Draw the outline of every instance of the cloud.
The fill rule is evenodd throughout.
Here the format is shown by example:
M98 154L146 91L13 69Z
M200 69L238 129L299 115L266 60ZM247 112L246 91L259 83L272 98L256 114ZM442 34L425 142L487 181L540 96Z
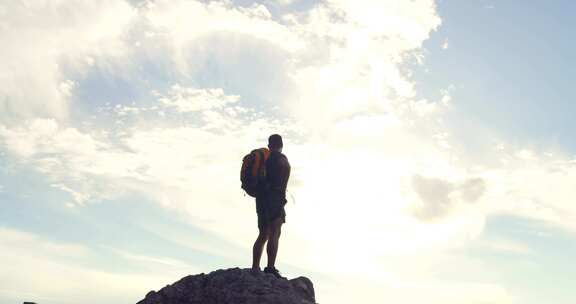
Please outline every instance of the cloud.
M173 39L177 53L183 45L205 35L226 32L247 35L259 40L264 40L290 51L297 50L303 46L299 38L286 27L272 19L271 14L265 6L260 4L255 4L249 7L234 7L229 1L216 1L205 3L198 1L166 0L162 0L148 3L144 15L153 27L162 29Z
M167 97L161 97L159 100L164 106L174 108L180 112L194 112L211 109L212 108L222 108L238 101L240 96L226 96L222 89L200 89L184 88L178 85L173 85Z
M0 227L0 240L3 248L15 248L32 253L33 252L38 255L57 256L62 258L79 257L85 256L89 251L89 249L81 245L73 244L60 244L47 241L36 235L29 233L11 229Z
M400 70L399 63L416 50L432 31L441 23L435 13L433 2L427 1L410 2L392 1L360 5L350 1L329 1L315 7L308 12L294 16L296 30L306 37L309 47L301 57L307 59L292 73L297 93L291 105L291 111L298 117L308 123L306 127L321 132L333 125L336 120L368 112L388 112L394 101L403 102L415 95L412 84Z
M101 57L116 56L126 50L120 38L125 28L131 21L135 13L134 8L124 1L107 0L105 1L12 1L0 3L0 10L10 14L4 14L0 23L0 57L2 61L0 68L0 80L3 84L0 90L0 119L10 121L18 118L49 117L61 119L68 117L72 82L66 76L61 65L66 62L73 64L76 69L83 70L87 68L86 59L92 57Z
M486 185L484 181L480 178L470 178L460 183L454 183L438 178L431 178L415 175L412 179L412 183L415 191L419 198L422 204L413 213L420 219L426 221L431 221L440 219L449 214L453 209L458 207L457 204L468 203L474 203L484 194Z
M4 125L0 127L0 131L5 145L9 147L11 151L23 159L34 156L36 154L41 153L52 154L56 153L63 156L70 156L93 153L98 148L98 144L91 136L81 133L77 128L60 128L57 122L53 119L35 119L27 122L26 126L20 126L13 128L8 128Z
M32 234L10 229L2 228L0 232L0 243L3 249L0 256L3 265L0 277L2 284L0 291L0 297L16 301L28 300L44 303L100 303L104 300L115 301L120 299L133 302L137 300L149 290L169 281L168 277L157 272L153 274L128 274L120 272L114 273L106 272L88 268L71 263L71 258L80 259L89 254L89 249L80 245L55 243ZM102 294L101 290L107 290L106 294Z
M70 206L141 195L166 207L188 214L196 226L222 234L233 243L246 241L251 238L248 230L234 229L253 213L251 208L246 208L239 185L237 166L243 155L258 145L262 144L270 133L277 132L285 134L288 142L293 129L289 124L263 117L259 113L237 106L231 106L238 101L238 97L225 94L221 89L204 90L173 86L165 93L157 93L157 102L154 106L132 107L128 112L126 107L111 107L109 114L121 120L142 115L153 115L146 122L146 127L140 127L140 120L126 121L126 128L119 129L89 130L66 126L53 119L36 119L15 127L1 126L0 131L0 142L4 150L9 152L23 166L29 167L44 175L53 187L71 194ZM235 209L243 217L229 218L225 229L219 218ZM214 191L215 186L225 190ZM155 116L161 110L165 112Z
M525 244L511 240L500 238L493 238L481 241L479 245L481 249L487 249L496 252L501 253L505 253L517 255L527 255L535 253L532 248Z
M200 270L187 263L177 259L158 257L132 253L127 251L114 248L106 247L106 249L123 259L127 260L138 265L140 270L145 272L157 274L161 273L165 275L170 274L173 278L184 273L198 273Z
M336 216L326 220L326 229L339 225L340 217L353 219L356 224L342 227L337 233L348 235L365 231L383 235L390 245L374 250L367 262L394 246L396 251L414 250L415 246L398 240L393 231L407 230L416 235L426 228L414 222L409 210L411 193L410 176L417 173L466 175L462 169L450 164L450 156L439 144L442 126L435 121L445 106L429 100L416 100L413 85L400 66L440 23L432 1L405 2L399 1L359 6L347 1L329 1L299 13L287 13L276 20L262 4L240 9L227 2L166 1L148 2L133 12L128 28L137 34L123 35L118 30L112 40L123 47L123 55L136 55L122 69L123 77L134 78L141 73L137 63L158 60L180 80L200 84L196 87L177 84L152 86L151 100L139 104L104 107L83 125L52 119L31 119L19 125L3 126L0 131L5 150L10 151L22 165L33 167L46 176L50 183L69 193L77 204L132 195L143 195L168 208L186 212L194 223L239 244L250 243L252 230L237 230L253 213L238 196L237 163L243 154L262 143L269 133L285 133L295 170L292 190L299 201L318 202L294 212L293 219L303 223L296 231L295 239L312 245L326 230L308 233L324 210L332 210ZM445 228L439 225L435 237L423 247L445 246ZM231 211L239 216L227 218L227 227L223 227L219 217ZM280 114L262 106L268 101L280 107ZM74 81L66 91L82 89L82 81ZM339 240L325 239L326 247L338 247ZM111 125L96 122L101 117L110 117ZM312 264L320 255L311 253L307 263ZM332 174L332 168L341 168L341 174ZM449 225L461 225L462 219L456 219ZM107 73L117 73L120 68L114 66ZM113 53L100 58L115 58Z
M391 301L403 303L420 303L424 302L437 304L444 303L460 303L464 302L478 304L495 302L500 303L517 303L514 295L508 290L495 284L442 280L387 280L385 274L381 274L380 279L376 281L359 278L351 280L331 282L328 286L317 291L320 300L335 303L348 303L356 301L363 302L386 302ZM365 291L357 294L358 289Z
M449 48L449 43L448 39L445 39L442 45L441 44L441 48L445 50Z
M35 301L45 303L100 303L104 301L120 301L135 302L144 296L146 292L184 275L191 269L190 265L174 260L145 256L110 248L111 252L126 260L140 264L140 273L125 272L120 269L112 272L101 270L91 264L92 258L96 253L92 249L79 244L55 242L48 240L38 235L7 228L0 228L0 244L3 249L0 255L3 265L3 270L0 274L2 285L0 289L0 298L5 299ZM107 290L103 295L102 290Z
M86 194L78 192L62 184L52 184L51 186L53 187L69 193L72 197L73 201L73 204L72 202L65 204L69 207L73 207L76 205L84 205L86 201L90 200L90 196Z
M576 210L570 199L576 195L570 182L576 174L576 167L571 157L559 152L554 153L523 149L517 150L509 148L500 147L494 157L499 160L498 163L485 168L485 176L489 178L488 192L485 198L493 214L511 214L544 221L562 227L571 231L576 231L574 220L576 216Z

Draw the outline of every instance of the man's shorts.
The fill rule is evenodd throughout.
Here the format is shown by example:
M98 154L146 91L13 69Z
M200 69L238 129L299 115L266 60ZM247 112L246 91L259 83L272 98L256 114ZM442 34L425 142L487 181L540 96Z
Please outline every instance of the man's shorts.
M287 201L285 197L285 193L278 191L268 190L263 192L256 197L256 208L258 219L258 228L262 229L278 218L282 218L282 222L285 223L285 219L286 215L284 208Z

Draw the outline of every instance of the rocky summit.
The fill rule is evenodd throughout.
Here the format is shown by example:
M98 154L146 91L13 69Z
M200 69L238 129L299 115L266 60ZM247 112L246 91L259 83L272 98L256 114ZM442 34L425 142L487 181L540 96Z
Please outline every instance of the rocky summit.
M255 274L249 269L231 268L233 269L219 270L210 273L186 276L178 281L159 290L149 292L144 299L136 304L315 304L315 296L312 282L307 277L300 277L289 280L276 278L272 275L261 272Z

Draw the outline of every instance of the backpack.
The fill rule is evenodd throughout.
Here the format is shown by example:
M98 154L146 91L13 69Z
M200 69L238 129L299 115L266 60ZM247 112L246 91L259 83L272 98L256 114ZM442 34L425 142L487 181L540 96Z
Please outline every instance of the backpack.
M244 156L240 173L241 187L249 196L255 197L259 191L264 185L266 177L266 168L265 163L271 152L266 148L252 150L248 155Z

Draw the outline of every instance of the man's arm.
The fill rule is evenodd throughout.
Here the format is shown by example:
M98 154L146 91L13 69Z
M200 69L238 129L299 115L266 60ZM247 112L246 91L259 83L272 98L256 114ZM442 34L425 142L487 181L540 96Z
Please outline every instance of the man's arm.
M282 159L280 166L281 170L281 185L283 190L286 191L289 178L290 177L291 167L288 161L288 159L284 156Z

